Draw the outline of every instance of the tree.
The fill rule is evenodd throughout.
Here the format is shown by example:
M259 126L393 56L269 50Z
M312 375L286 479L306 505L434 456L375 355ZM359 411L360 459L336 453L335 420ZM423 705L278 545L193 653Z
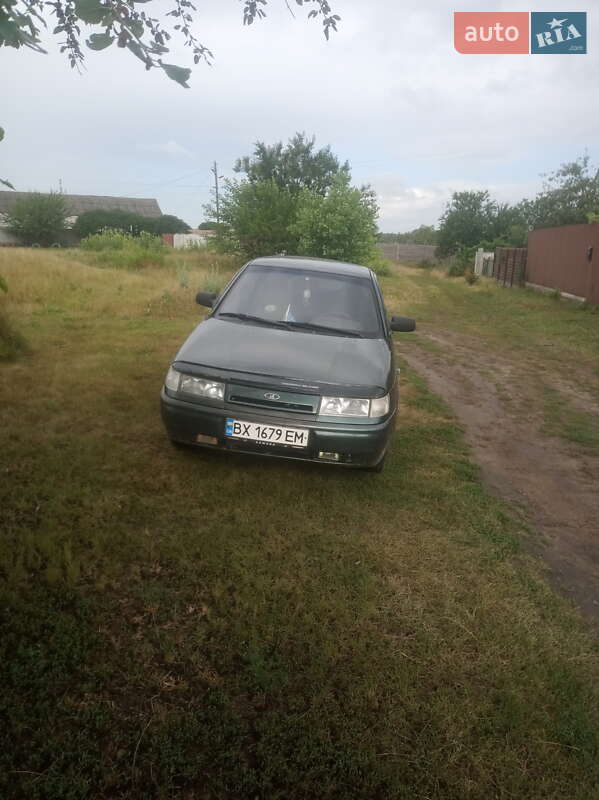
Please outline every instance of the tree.
M72 67L79 67L84 60L83 40L90 50L101 51L114 45L126 49L143 63L146 69L159 68L171 79L186 87L192 70L168 63L163 59L169 52L170 39L174 37L191 50L194 65L203 60L209 63L213 56L209 48L198 41L192 30L195 20L196 6L189 0L171 0L167 3L157 0L49 0L2 0L0 7L0 46L25 47L40 53L46 53L42 46L41 28L46 28L54 15L52 34L60 37L60 52L65 53ZM333 14L328 0L294 0L298 6L311 5L308 18L320 18L327 40L331 30L336 30L340 16ZM269 0L243 0L243 22L246 26L266 16L265 8ZM85 40L81 29L84 24L92 31Z
M349 177L349 165L347 161L341 164L328 145L315 152L315 137L307 138L305 133L297 132L285 147L281 141L270 146L260 141L255 143L253 156L246 156L238 159L234 167L235 172L245 174L248 181L254 184L265 181L273 181L278 187L296 195L304 189L308 189L322 195L331 187L336 175L343 172Z
M447 205L440 220L438 244L438 256L444 257L454 254L463 246L473 246L486 239L493 238L494 232L492 220L496 212L496 205L490 198L488 191L464 191L453 193L451 200Z
M11 210L5 217L9 228L24 244L31 245L49 246L59 242L66 227L67 206L64 196L59 193L42 194L32 192L30 196L17 200Z
M574 161L562 164L557 170L544 176L545 180L541 192L532 200L526 200L521 203L521 211L529 225L536 228L581 223L587 223L588 215L599 211L599 172L591 166L589 156L585 154Z
M202 221L197 227L198 230L214 230L216 227L216 222L212 221Z
M291 227L295 219L297 200L286 188L282 188L273 180L254 182L245 181L226 181L220 204L220 223L217 227L217 246L224 251L243 253L247 258L284 252L295 253L297 246L297 238L293 233Z
M186 222L174 215L162 215L156 218L143 218L149 221L149 226L144 228L148 232L158 235L165 233L187 233L192 229Z
M272 145L256 142L253 155L237 159L234 170L246 176L242 180L225 181L220 203L216 245L222 249L242 252L248 257L280 252L297 253L298 240L294 227L299 203L304 191L323 197L331 188L337 176L349 181L350 171L348 162L341 164L328 145L316 151L314 137L308 139L304 133L296 133L285 146L281 141ZM216 219L216 209L209 205L205 209L208 218Z
M378 206L374 192L366 187L359 188L350 186L349 175L343 173L336 176L330 189L324 196L308 189L304 190L300 197L293 231L298 239L297 254L366 264L374 258L377 251L376 242Z

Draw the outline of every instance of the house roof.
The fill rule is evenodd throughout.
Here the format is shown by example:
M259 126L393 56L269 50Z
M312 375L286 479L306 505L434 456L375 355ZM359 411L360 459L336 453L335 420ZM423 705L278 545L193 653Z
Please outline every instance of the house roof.
M68 214L72 216L78 216L86 211L99 210L121 210L136 213L146 217L158 217L163 214L156 199L150 198L136 198L88 195L65 194L64 197L67 202ZM0 215L9 212L16 201L28 197L33 193L29 192L0 191Z

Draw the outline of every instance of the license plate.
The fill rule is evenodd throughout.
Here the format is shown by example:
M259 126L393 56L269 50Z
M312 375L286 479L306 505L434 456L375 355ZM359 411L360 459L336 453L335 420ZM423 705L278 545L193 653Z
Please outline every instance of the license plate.
M227 437L247 440L267 444L277 444L301 448L307 447L309 438L309 429L303 429L246 422L230 418L226 418L225 433Z

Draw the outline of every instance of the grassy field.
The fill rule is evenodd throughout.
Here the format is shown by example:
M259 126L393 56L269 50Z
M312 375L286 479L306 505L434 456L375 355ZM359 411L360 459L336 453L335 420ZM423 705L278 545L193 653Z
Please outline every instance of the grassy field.
M599 649L565 601L554 594L520 544L527 534L483 488L454 418L417 376L403 370L402 415L385 473L374 475L315 466L171 449L160 425L157 396L170 358L201 316L193 295L203 281L224 278L234 266L200 254L170 255L166 266L128 272L79 264L77 254L0 249L0 270L10 290L1 301L12 326L26 338L30 352L0 366L0 531L0 795L9 798L423 798L527 798L587 800L599 796ZM472 331L493 305L510 303L518 346L526 352L532 336L560 337L559 347L590 361L597 344L597 317L563 308L549 314L551 300L460 283L408 270L382 281L390 308L425 319L433 313Z

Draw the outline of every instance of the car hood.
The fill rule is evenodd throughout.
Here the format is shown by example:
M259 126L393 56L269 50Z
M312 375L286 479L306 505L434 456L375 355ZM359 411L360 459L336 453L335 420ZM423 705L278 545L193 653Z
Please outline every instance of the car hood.
M250 376L304 384L304 388L318 388L332 385L374 390L374 394L388 391L392 382L391 369L391 353L386 341L382 339L364 339L292 331L233 321L209 318L195 329L179 351L175 360L180 368L184 368L183 362L191 366L208 368L211 375L222 373L238 373L239 377Z

